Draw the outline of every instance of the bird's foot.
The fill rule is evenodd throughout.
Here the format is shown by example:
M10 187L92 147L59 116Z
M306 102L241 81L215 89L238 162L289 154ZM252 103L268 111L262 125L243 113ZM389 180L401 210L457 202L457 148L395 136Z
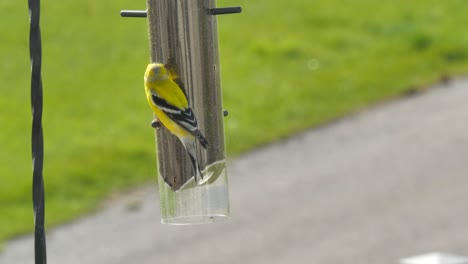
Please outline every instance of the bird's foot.
M153 121L152 119L151 125L153 128L158 129L161 127L161 124L157 118L156 117Z

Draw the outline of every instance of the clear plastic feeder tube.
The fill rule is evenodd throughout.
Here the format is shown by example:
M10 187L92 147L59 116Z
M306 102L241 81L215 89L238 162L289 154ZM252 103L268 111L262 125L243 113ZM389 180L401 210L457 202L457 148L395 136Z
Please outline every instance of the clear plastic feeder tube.
M164 128L156 130L158 170L158 179L161 202L160 206L162 222L169 224L187 224L208 223L224 219L229 216L229 201L226 168L226 160L224 136L222 100L220 82L218 46L216 17L209 14L208 9L215 7L215 0L147 0L151 61L163 63L172 62L186 91L188 100L197 118L200 130L205 136L209 143L206 150L198 145L197 153L204 176L204 180L202 184L195 182L192 165L189 157L179 140Z

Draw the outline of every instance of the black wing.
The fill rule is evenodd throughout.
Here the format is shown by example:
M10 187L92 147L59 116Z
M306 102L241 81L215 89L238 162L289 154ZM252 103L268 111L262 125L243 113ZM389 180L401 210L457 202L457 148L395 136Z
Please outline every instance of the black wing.
M165 100L157 95L157 93L153 90L151 90L152 95L151 97L154 104L157 107L173 120L175 122L184 128L198 139L203 147L206 148L208 144L207 140L204 137L199 130L197 120L190 106L184 109L180 109L170 104Z

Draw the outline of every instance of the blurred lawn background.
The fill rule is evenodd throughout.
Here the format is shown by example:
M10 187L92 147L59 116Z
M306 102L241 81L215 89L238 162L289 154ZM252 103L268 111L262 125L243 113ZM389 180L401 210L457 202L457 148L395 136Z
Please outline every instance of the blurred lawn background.
M225 122L228 155L232 157L259 146L318 125L380 101L400 95L411 89L421 89L445 76L463 75L468 72L467 0L403 0L385 1L359 0L330 0L326 1L298 0L283 1L275 0L219 0L218 6L241 5L244 10L242 14L218 17L224 106L230 113ZM120 9L145 9L145 1L115 0L111 2L84 0L79 1L42 1L41 19L43 47L44 116L45 149L46 219L48 226L68 221L97 208L102 200L144 183L156 184L154 135L149 123L152 117L144 96L141 76L149 60L146 19L119 18ZM30 129L31 123L29 88L30 79L27 1L0 0L1 22L0 60L0 242L32 230Z

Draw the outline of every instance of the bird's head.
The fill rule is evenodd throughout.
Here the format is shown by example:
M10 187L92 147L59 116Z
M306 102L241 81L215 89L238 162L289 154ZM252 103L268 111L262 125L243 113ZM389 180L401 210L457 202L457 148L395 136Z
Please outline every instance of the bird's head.
M150 63L147 67L146 71L145 72L145 81L165 80L166 78L167 80L168 76L167 70L163 64L159 63Z

